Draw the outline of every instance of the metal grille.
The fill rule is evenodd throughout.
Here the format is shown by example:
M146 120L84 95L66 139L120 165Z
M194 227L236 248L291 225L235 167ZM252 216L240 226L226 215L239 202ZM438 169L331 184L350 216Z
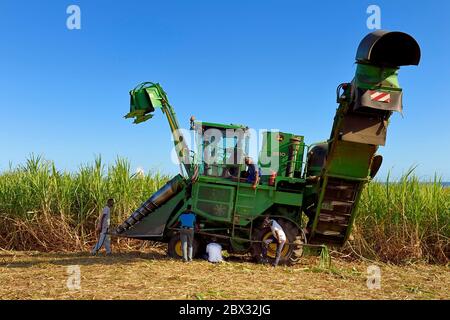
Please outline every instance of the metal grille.
M197 204L197 208L202 211L206 212L211 215L218 217L220 217L227 218L230 208L228 204L216 203L207 202L203 201L198 201Z
M210 201L215 201L228 203L231 199L231 190L229 189L217 188L211 187L210 185L208 186L200 186L198 194L198 198Z

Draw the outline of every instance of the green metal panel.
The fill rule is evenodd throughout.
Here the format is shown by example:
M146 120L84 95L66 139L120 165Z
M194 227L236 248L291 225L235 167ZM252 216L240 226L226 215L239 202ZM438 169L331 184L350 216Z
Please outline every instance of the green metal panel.
M237 198L235 210L236 214L240 216L253 216L257 212L259 212L257 206L261 206L261 203L257 203L256 198L256 191L251 188L249 183L247 187L243 182L239 188L238 195L237 193Z
M215 221L231 222L232 218L233 206L235 194L235 188L231 186L211 184L198 182L193 186L193 206L195 211L200 215Z
M145 91L147 94L150 100L153 107L154 108L162 108L162 104L161 102L163 98L162 95L157 87L149 87L151 88L146 88Z
M373 155L376 150L376 146L343 141L336 141L333 151L327 161L327 174L330 175L342 176L356 178L365 178L368 176L370 165Z
M392 68L384 67L382 68L378 66L363 64L358 64L356 70L355 78L355 82L356 86L365 89L373 89L377 88L391 90L401 90L398 80L398 68Z
M275 192L274 201L275 203L279 204L295 206L301 207L303 199L303 194L296 193L280 192Z
M277 172L278 176L285 176L288 163L289 148L291 143L291 138L299 138L301 142L299 148L294 166L296 171L300 174L297 175L300 176L305 147L304 140L303 136L296 135L289 133L274 131L268 131L263 133L263 139L262 148L260 154L260 160L262 156L269 157L278 157L278 164L279 166ZM275 166L271 163L265 164L260 161L259 165L262 169L269 168ZM276 142L278 146L274 145Z
M240 183L236 202L236 206L235 211L237 215L247 217L255 217L260 215L264 213L273 203L273 198L272 196L273 192L271 187L259 187L255 190L253 190L252 185L248 183ZM239 221L240 224L244 224L249 221Z

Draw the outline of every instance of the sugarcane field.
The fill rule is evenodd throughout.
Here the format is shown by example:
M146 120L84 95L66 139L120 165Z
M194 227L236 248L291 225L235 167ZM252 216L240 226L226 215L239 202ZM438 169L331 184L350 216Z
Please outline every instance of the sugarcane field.
M5 48L2 52L0 151L0 301L70 300L138 300L175 318L277 318L282 310L313 309L295 303L314 300L450 300L450 139L448 98L450 63L448 59L450 22L445 15L450 6L446 1L408 5L408 1L349 2L235 1L99 2L76 1L72 4L4 1L0 8ZM109 310L111 316L135 308L117 305Z

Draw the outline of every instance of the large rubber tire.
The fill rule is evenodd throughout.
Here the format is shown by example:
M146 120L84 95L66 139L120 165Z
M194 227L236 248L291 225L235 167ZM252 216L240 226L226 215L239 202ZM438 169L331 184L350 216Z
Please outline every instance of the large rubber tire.
M291 257L295 256L295 248L293 244L296 242L299 231L296 225L289 221L281 219L275 219L281 226L286 234L287 240L283 249L282 252L279 264L282 265L288 265L292 263ZM262 241L266 239L272 235L270 227L265 227L259 226L254 229L252 237L254 241ZM261 263L263 262L262 249L262 242L254 242L251 248L251 252L252 256L256 262ZM269 245L267 256L268 261L272 264L275 260L276 252L276 245Z
M170 239L168 245L168 255L172 258L177 259L181 259L183 258L182 254L181 245L180 233L176 232ZM199 241L195 238L195 234L194 233L193 250L193 257L197 257L199 246Z

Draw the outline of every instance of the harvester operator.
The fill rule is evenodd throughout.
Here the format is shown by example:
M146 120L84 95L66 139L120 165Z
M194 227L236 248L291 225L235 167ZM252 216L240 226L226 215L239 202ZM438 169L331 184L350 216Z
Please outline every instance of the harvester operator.
M245 163L247 166L246 179L247 183L252 183L252 188L255 190L259 182L259 173L258 169L254 163L252 158L250 157L245 157Z
M286 235L282 227L274 219L270 219L270 217L266 216L263 223L264 227L270 227L272 232L272 237L271 237L263 242L262 251L264 261L267 261L267 250L270 243L276 242L277 244L276 257L273 266L277 266L280 260L282 251L287 239Z
M188 205L186 210L180 215L178 220L180 224L180 237L182 249L183 258L183 262L188 262L192 261L193 251L194 229L195 229L196 217L195 213L192 210L192 206Z

